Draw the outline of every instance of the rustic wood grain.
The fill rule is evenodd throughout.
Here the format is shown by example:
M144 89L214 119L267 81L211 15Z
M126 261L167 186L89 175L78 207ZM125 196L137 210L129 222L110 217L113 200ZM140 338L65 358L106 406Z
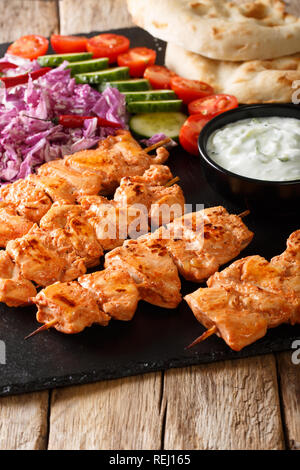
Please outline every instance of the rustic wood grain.
M244 449L284 449L284 439L280 415L280 407L277 387L276 364L273 355L199 366L185 369L168 371L165 375L165 380L163 404L166 408L166 421L164 445L164 449L215 449L237 450Z
M84 386L68 388L54 391L51 404L49 445L49 449L54 450L76 449L81 450L87 449L91 450L102 449L130 450L159 449L161 444L162 424L162 417L160 409L161 389L161 373L154 373L145 375Z
M47 425L48 403L48 391L43 392L28 394L20 396L4 397L0 399L0 450L38 450L45 449L47 445Z
M286 352L277 355L278 365L278 369L280 380L281 397L283 406L283 412L285 427L287 444L290 449L300 450L300 364L292 364L292 352ZM296 358L300 359L300 353Z
M104 31L109 29L113 29L133 26L131 19L126 6L126 0L83 0L59 0L60 25L62 34L96 31Z
M14 40L23 35L35 33L47 36L51 35L54 32L58 32L58 28L59 24L57 6L56 0L0 0L1 13L0 18L0 42L9 42Z

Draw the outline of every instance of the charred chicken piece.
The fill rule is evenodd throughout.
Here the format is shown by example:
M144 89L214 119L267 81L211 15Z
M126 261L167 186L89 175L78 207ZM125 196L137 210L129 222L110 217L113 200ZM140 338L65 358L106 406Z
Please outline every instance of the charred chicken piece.
M0 202L0 247L5 248L9 240L12 240L21 237L26 234L30 230L34 223L23 217L18 214L14 205L8 203Z
M29 179L21 179L13 183L0 187L0 196L4 202L13 204L15 207L18 214L33 222L39 222L42 217L48 212L52 204L51 200L44 191L40 189Z
M98 304L99 308L115 320L130 321L133 317L137 308L139 298L139 292L135 283L127 271L119 267L112 267L101 271L86 275L79 278L78 281L81 285L83 287L92 293Z
M45 164L40 167L38 171L38 176L45 176L58 177L66 181L72 188L73 193L76 198L83 195L88 195L99 194L101 187L101 180L100 176L91 171L76 170L66 165L66 160L64 159L62 160L55 160Z
M122 247L115 249L107 254L105 258L105 268L114 267L120 267L128 272L137 285L141 298L151 304L171 309L177 307L181 300L181 295L180 293L181 285L176 267L166 249L154 240L130 240L125 242Z
M21 277L18 267L14 263L6 251L0 251L0 302L6 303L10 307L19 307L28 304L30 298L36 295L36 290L33 284L29 281Z
M221 265L229 261L235 257L251 242L253 235L242 221L240 217L228 213L224 207L220 206L184 215L165 227L160 228L150 236L166 247L173 259L181 275L186 279L195 282L202 282L218 270Z
M101 181L101 187L98 192L105 195L113 193L118 186L122 177L141 175L149 168L151 164L160 164L167 160L169 153L164 149L163 153L158 149L156 158L149 156L140 146L128 131L117 131L116 136L110 136L100 142L96 150L88 150L83 152L79 152L71 156L65 158L65 166L81 172L87 170L97 175ZM87 192L85 194L93 194Z
M54 322L53 327L59 331L66 334L73 334L78 333L95 323L106 327L110 320L110 316L100 310L93 294L84 288L77 282L62 283L58 282L44 289L35 297L31 300L38 306L37 321L41 323L45 323Z
M199 289L185 298L196 317L202 324L223 338L232 349L238 351L265 335L268 328L273 328L285 323L295 324L300 322L300 272L299 255L300 251L299 236L298 230L289 237L287 250L280 256L273 258L271 263L259 256L251 256L237 261L221 272L213 275L207 282L209 288Z

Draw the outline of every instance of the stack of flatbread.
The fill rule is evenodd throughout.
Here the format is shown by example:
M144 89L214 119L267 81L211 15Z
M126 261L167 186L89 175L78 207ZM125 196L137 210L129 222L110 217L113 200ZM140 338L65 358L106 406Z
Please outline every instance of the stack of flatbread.
M135 23L146 30L154 36L167 41L166 66L182 77L206 82L213 86L216 93L225 93L235 95L240 103L283 102L290 102L300 79L300 18L286 12L286 6L282 0L231 0L127 0L129 10Z

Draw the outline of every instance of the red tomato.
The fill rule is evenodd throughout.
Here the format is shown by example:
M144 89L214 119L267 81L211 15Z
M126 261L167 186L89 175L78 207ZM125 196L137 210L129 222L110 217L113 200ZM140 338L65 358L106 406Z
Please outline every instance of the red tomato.
M148 79L153 89L170 89L171 87L171 79L175 74L164 66L156 65L152 65L148 67L147 67L144 74L144 78Z
M189 103L188 108L189 114L193 115L195 114L199 114L210 119L222 113L232 109L238 107L238 101L236 97L231 95L221 94L216 94L196 100Z
M171 87L180 99L182 99L185 104L187 104L197 99L213 94L214 92L213 88L209 85L203 82L194 80L189 80L178 76L174 76L176 77L171 78Z
M38 35L28 35L20 38L8 47L7 53L25 58L32 60L42 55L45 55L48 49L49 41L45 37Z
M199 151L198 150L198 138L200 133L202 129L209 120L200 115L193 115L188 118L183 125L180 131L179 138L180 143L183 148L188 152L194 155L198 155Z
M131 48L127 53L122 54L118 56L118 66L125 66L129 67L131 77L142 77L147 67L154 64L156 59L156 53L154 50L142 47Z
M110 33L106 33L95 36L87 40L87 51L92 52L94 58L108 57L110 63L116 62L118 55L128 51L130 44L129 39L124 36Z
M54 51L59 54L70 53L82 52L86 52L86 48L87 38L82 36L68 36L52 34L50 39L51 45Z

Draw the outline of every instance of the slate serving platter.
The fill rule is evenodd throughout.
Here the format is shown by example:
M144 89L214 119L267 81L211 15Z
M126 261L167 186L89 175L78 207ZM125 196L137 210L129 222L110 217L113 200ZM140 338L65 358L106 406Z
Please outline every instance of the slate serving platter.
M184 300L176 310L164 310L141 301L133 321L127 323L113 322L107 327L94 326L77 335L72 336L64 335L53 330L38 335L30 340L24 341L24 337L39 326L35 320L35 308L10 308L0 304L0 354L5 349L6 363L2 365L4 354L0 355L0 395L9 395L57 387L117 378L171 368L245 357L291 349L293 341L300 338L300 325L295 327L286 325L272 330L262 339L238 353L231 350L222 340L215 336L210 338L190 351L183 349L205 329L197 322ZM178 147L172 153L168 164L175 175L180 175L180 183L184 191L187 204L203 204L207 207L223 204L230 212L237 213L242 212L246 207L242 200L239 207L224 199L210 188L202 175L199 159L191 156ZM284 251L287 238L291 232L299 228L299 214L279 217L265 213L263 217L253 212L246 220L247 226L256 233L254 240L241 256L260 254L268 259ZM146 46L157 49L159 63L163 63L165 48L165 44L137 27L115 31L130 37L133 46ZM182 285L183 295L194 291L200 286L183 280ZM1 57L5 52L8 45L3 43L0 47Z

